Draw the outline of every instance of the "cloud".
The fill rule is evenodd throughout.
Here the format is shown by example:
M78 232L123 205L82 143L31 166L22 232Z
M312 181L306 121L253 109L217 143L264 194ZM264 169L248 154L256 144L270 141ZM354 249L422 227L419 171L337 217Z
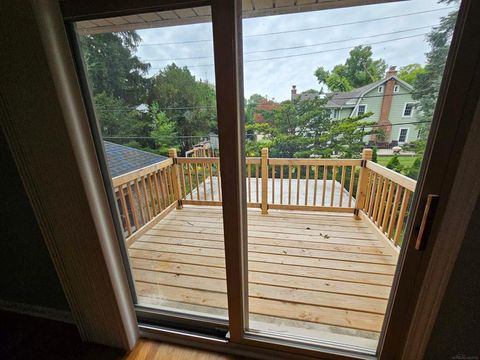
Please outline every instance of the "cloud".
M449 12L444 5L439 5L436 0L411 0L373 5L264 17L244 19L243 24L244 42L244 91L246 98L255 92L281 101L289 98L291 85L296 84L299 91L321 88L313 74L318 65L330 70L337 64L345 62L350 48L358 44L379 43L372 45L374 58L382 58L390 65L402 66L412 63L425 64L425 53L430 49L424 35L393 41L388 40L430 32L429 28L407 31L403 30L438 24L440 18ZM173 62L181 66L187 65L196 77L214 83L212 28L211 23L196 24L137 31L142 38L142 44L154 44L177 43L168 45L140 46L137 54L142 60L149 61L152 65L151 75L157 73L159 69ZM326 26L335 26L322 29L263 36L251 36L258 34ZM295 49L289 49L257 53L249 53L263 50L333 42L335 43ZM334 25L391 16L395 16L390 19L340 26ZM426 11L435 9L445 9L441 11L405 16L395 15ZM317 54L276 59L269 58L304 54L313 52L322 52ZM349 39L372 36L368 39L356 40ZM180 43L187 41L199 41L208 40L204 42ZM264 61L249 62L256 59L269 59ZM386 35L378 34L393 33Z

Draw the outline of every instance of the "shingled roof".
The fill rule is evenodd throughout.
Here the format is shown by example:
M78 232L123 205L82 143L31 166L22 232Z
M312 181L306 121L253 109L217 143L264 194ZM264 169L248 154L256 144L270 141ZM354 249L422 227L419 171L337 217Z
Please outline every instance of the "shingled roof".
M126 146L104 141L104 146L109 170L112 177L116 177L129 172L140 169L149 165L161 162L168 159L167 157L151 153Z

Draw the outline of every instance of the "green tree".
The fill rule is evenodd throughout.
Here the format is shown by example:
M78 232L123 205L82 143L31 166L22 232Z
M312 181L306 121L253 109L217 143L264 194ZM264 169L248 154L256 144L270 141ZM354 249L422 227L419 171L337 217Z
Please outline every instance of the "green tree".
M129 105L122 99L114 97L104 92L94 95L95 108L101 132L104 137L116 137L121 136L123 137L130 136L134 137L143 134L148 134L151 129L151 123L149 118Z
M187 139L194 137L206 136L210 132L217 132L215 92L214 88L211 84L197 80L190 72L187 67L178 67L175 63L167 66L156 75L153 80L153 86L149 98L150 103L156 102L161 110L165 112L166 116L175 122L175 131L182 136L181 145L182 151L186 151L193 143Z
M404 81L411 85L415 83L414 82L418 74L423 74L426 72L425 68L420 65L421 64L414 63L401 67L398 72L398 78L399 78Z
M156 151L163 155L167 155L170 148L174 147L178 147L177 138L177 134L175 130L175 123L167 117L166 113L159 110L159 107L157 103L153 103L150 107L149 112L152 118L153 122L153 129L149 135L154 139L156 146Z
M122 99L126 104L133 105L139 105L145 101L150 81L145 76L151 64L142 62L135 54L137 47L141 40L140 36L134 31L125 31L127 32L97 34L93 35L88 35L80 37L80 43L85 64L94 95L104 93L118 99Z
M389 161L387 164L387 168L397 172L400 173L403 169L403 168L397 155L394 155Z
M383 78L387 65L383 59L379 59L375 60L372 58L373 54L371 46L364 46L360 45L353 48L350 52L345 64L336 65L331 72L326 70L322 67L317 68L315 75L320 84L325 84L331 92L336 91L342 92L351 90L368 84Z
M450 12L447 16L441 18L440 24L433 29L426 38L430 44L430 51L426 54L427 60L424 72L417 75L413 85L413 92L412 97L418 101L417 110L420 115L418 120L424 123L418 125L420 139L417 142L417 152L423 153L425 146L434 112L447 58L451 40L455 26L458 10ZM440 0L439 3L451 4L452 3L458 3L458 0Z
M378 162L378 150L376 146L374 146L372 150L372 161L376 163Z
M318 96L305 99L299 98L282 102L279 106L269 111L264 111L263 115L266 121L261 124L255 124L247 126L248 129L253 129L255 133L266 136L261 141L251 140L247 141L246 148L251 156L258 156L261 148L265 146L269 147L271 156L284 158L295 157L299 158L312 157L329 157L334 153L341 157L358 157L363 147L363 137L370 133L362 130L373 123L363 121L372 114L369 113L356 117L334 120L330 118L330 111L325 106L326 100Z

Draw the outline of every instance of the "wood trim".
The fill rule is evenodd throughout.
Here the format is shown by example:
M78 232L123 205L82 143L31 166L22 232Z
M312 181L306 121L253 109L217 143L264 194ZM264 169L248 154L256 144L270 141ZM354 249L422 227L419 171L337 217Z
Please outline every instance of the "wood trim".
M173 160L170 158L159 163L147 166L116 177L112 179L112 186L115 187L122 185L128 182L157 171L165 168L173 164Z
M244 331L248 326L248 298L247 229L245 169L243 109L242 38L242 4L240 0L213 0L211 4L214 47L217 108L219 143L222 153L220 159L222 178L221 184L222 192L226 271L227 279L229 324L231 341L238 342L242 340Z
M132 235L125 239L126 243L127 243L127 247L129 247L150 229L161 220L170 213L173 209L177 208L178 204L178 201L175 201L167 207L160 213L153 218L148 222L142 226L142 227L135 231Z
M424 282L429 287L423 286L419 295L412 323L405 348L404 359L412 359L416 356L422 358L437 317L445 292L459 252L466 235L470 223L478 221L478 219L473 218L475 207L480 196L480 183L478 179L478 169L480 169L480 144L478 140L480 136L480 96L479 98L473 122L468 132L468 137L466 141L456 173L455 180L453 184L443 217L444 221L440 222L437 239L430 238L430 242L434 240L431 259L426 270Z
M272 204L268 204L268 208L271 209L298 210L296 211L312 211L329 212L350 213L354 214L354 208L352 207L321 206L299 205Z
M69 311L65 310L61 310L53 308L23 303L7 301L0 299L0 310L13 312L32 316L51 320L73 324L74 322L72 315Z
M63 287L76 324L84 340L131 350L138 337L138 328L118 241L85 110L58 2L45 0L1 4L2 22L2 48L13 49L0 60L0 101L1 125L25 187L46 244Z
M315 166L313 165L322 166L361 166L361 159L321 159L287 158L269 158L269 165L294 165Z
M386 178L392 181L413 192L415 191L416 186L417 182L414 180L392 170L378 164L372 161L368 160L366 163L366 167L371 170L380 175L384 178Z
M430 296L442 294L441 288L446 282L451 271L449 256L456 257L456 249L461 242L460 235L448 239L439 232L443 226L452 226L458 221L465 221L451 216L447 210L454 183L464 177L457 172L459 168L467 137L475 117L475 112L480 96L480 45L476 34L480 33L480 2L469 0L462 1L436 108L416 192L413 199L411 215L408 221L398 267L392 290L392 298L387 309L383 332L379 347L380 357L386 359L408 358L413 359L421 358L430 334L431 326L435 319L438 303ZM415 251L415 244L422 218L426 201L429 194L440 194L438 208L432 224L430 239L423 251ZM434 265L443 269L435 274L425 272ZM452 249L451 254L443 258L437 255L447 248ZM420 317L419 308L426 312ZM465 187L461 190L471 190Z
M142 0L131 1L119 0L96 0L95 2L70 0L65 0L61 2L61 9L65 20L71 21L75 21L126 15L130 15L134 13L146 13L154 11L163 11L188 8L209 5L210 1L206 0L164 0L160 1Z

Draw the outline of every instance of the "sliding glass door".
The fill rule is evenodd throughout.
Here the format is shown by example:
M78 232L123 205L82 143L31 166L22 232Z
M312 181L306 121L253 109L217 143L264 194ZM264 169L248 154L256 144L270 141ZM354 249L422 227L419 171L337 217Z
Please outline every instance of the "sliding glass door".
M111 184L112 206L117 217L127 264L131 273L132 285L136 304L146 317L160 313L226 324L228 319L228 310L223 229L220 157L218 141L217 111L211 15L210 6L203 6L80 21L75 24L80 57L89 87L89 94L96 122L93 129L98 137L98 151L106 163Z
M369 5L335 8L330 1L213 1L210 6L186 7L182 4L164 9L77 21L74 26L78 65L85 76L84 84L100 161L104 164L111 204L140 321L189 332L203 332L239 347L259 347L312 356L333 351L348 355L375 355L382 336L397 268L407 242L405 236L420 171L457 14L457 3L436 1L384 2Z

